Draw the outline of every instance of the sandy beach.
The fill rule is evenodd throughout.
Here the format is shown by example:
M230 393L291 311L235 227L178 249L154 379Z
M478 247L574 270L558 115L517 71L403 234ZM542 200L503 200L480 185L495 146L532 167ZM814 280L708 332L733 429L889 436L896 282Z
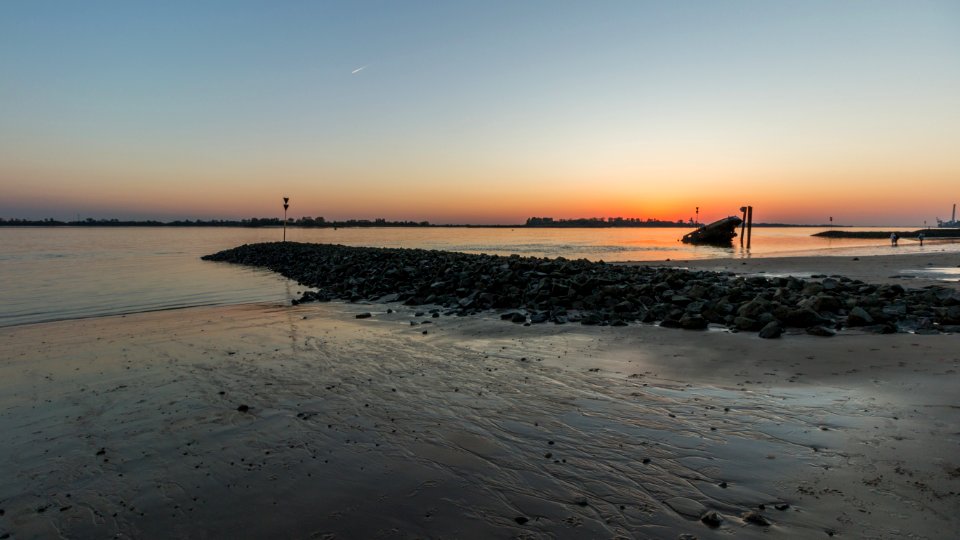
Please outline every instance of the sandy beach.
M264 304L175 310L0 328L0 422L5 441L0 450L0 536L12 538L730 538L828 538L950 538L960 523L960 417L955 399L960 382L960 352L957 335L876 335L847 330L830 339L794 333L776 341L720 330L691 331L638 324L622 327L509 324L496 315L415 317L417 309L397 304L328 303L291 306ZM682 262L683 266L750 273L836 273L871 282L888 282L907 269L957 267L956 255L906 257L767 259ZM923 278L909 278L908 288L934 282Z
M904 287L919 288L932 285L960 289L960 254L942 251L932 246L929 253L920 253L861 256L802 256L720 259L678 260L632 263L656 266L679 267L741 274L772 275L790 275L807 278L813 275L839 275L872 283L896 283Z

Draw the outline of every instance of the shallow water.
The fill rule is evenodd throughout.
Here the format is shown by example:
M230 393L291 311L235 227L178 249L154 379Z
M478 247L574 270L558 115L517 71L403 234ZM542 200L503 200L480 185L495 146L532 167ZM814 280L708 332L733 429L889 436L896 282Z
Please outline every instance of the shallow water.
M296 296L297 284L266 271L201 261L200 256L243 244L280 240L280 229L208 228L0 228L0 326L204 305L219 305L258 301L286 301ZM419 248L493 254L577 258L611 261L677 260L807 254L837 255L890 253L892 248L884 241L857 239L827 239L811 237L819 228L759 228L754 231L751 249L684 245L678 241L685 228L593 229L413 228L290 229L286 233L290 241L334 243L356 246ZM960 252L960 243L930 241L922 248L905 238L895 253L948 250Z

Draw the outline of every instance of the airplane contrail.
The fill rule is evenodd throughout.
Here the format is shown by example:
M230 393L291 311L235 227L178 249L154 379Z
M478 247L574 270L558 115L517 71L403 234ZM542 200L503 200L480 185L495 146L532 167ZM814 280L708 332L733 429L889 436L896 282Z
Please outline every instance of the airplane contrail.
M365 65L363 66L353 70L351 73L351 74L355 74L367 68L369 66Z

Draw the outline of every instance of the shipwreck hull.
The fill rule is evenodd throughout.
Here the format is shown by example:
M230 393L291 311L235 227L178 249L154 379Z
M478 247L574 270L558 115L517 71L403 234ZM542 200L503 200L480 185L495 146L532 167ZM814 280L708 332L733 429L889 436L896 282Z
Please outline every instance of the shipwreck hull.
M682 242L697 245L705 245L728 246L732 245L733 238L737 236L736 229L743 221L739 217L733 216L728 217L703 226L687 234L682 237Z

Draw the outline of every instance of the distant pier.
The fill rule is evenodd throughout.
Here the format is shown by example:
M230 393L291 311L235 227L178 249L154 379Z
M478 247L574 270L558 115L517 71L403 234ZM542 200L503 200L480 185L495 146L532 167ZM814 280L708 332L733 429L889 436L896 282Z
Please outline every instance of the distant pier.
M829 230L813 234L812 236L830 238L844 238L883 239L889 238L894 232L898 237L906 239L916 238L921 232L926 239L939 238L953 238L960 239L960 228L931 228L908 231L891 230L887 231L857 231Z

